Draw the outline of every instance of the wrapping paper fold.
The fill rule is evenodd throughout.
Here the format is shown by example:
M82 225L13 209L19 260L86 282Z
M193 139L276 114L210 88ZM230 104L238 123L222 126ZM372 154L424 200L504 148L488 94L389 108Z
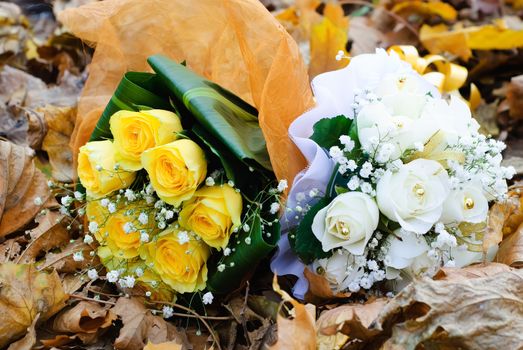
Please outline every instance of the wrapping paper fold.
M163 54L179 62L186 61L188 67L197 73L225 87L256 107L259 112L259 121L265 137L273 168L278 178L292 180L297 173L305 167L305 160L287 135L288 127L294 119L312 106L313 102L306 66L301 59L297 45L272 15L256 0L201 0L194 2L183 0L109 0L90 4L74 9L69 9L59 14L59 20L78 37L97 47L90 68L90 73L80 100L76 125L70 144L76 156L79 147L87 142L97 121L123 75L126 71L150 71L146 59L153 54Z

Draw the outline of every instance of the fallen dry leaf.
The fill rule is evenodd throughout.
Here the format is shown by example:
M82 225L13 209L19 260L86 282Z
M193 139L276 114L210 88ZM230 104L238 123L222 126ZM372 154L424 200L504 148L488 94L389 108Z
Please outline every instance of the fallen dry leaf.
M37 266L40 269L52 268L61 273L69 273L76 272L90 266L95 266L99 263L97 256L91 257L89 253L94 249L91 246L83 242L83 239L77 239L68 244L58 252L48 252L45 256L45 260L42 265ZM75 252L82 252L83 254L84 260L76 261L72 258Z
M322 301L335 299L346 298L350 297L351 293L338 293L334 294L328 282L324 277L319 275L312 272L306 267L304 270L304 277L308 280L309 284L309 288L305 297L305 301L313 303L318 303Z
M440 24L433 26L424 24L420 30L419 36L422 43L431 53L436 54L447 52L458 56L467 61L472 56L471 49L479 50L508 49L523 47L523 32L520 28L512 29L508 26L507 21L500 19L491 24L480 26L463 27L460 22L451 29L444 24Z
M40 314L40 321L44 321L65 307L65 303L67 296L64 292L57 272L47 273L37 271L33 265L25 264L4 263L0 265L0 347L5 346L15 339L26 333L27 329L32 323L37 315Z
M491 246L499 244L502 241L504 233L504 226L509 217L517 210L519 201L519 196L516 198L515 196L509 195L508 199L503 202L497 202L490 209L487 221L487 227L483 241L483 251L487 251Z
M462 268L454 268L444 267L439 270L433 278L435 280L459 281L465 279L469 279L490 276L494 276L499 273L510 271L512 270L508 265L497 263L488 263L486 264L478 264L469 266Z
M425 2L417 0L412 1L405 1L397 3L391 10L394 13L407 17L413 15L413 14L425 16L431 16L435 15L439 16L443 19L448 21L452 21L456 19L457 15L457 11L449 4L444 2L437 1Z
M375 27L375 24L373 20L367 17L356 17L351 19L349 32L348 33L348 38L352 43L350 52L352 56L367 53L374 53L377 47L381 47L383 43L386 39L383 33Z
M115 341L114 348L120 350L127 349L131 350L144 348L148 342L156 343L173 342L184 346L187 342L185 334L180 331L173 325L169 323L159 316L153 316L150 311L145 306L143 300L134 298L120 298L112 310L122 321L123 325L118 337Z
M20 243L25 242L25 239L22 237L16 237L6 241L0 245L0 264L15 260L20 254L22 250Z
M52 327L53 330L58 333L73 333L85 344L89 344L94 343L97 339L107 328L111 326L113 321L117 318L113 312L104 308L95 302L81 301L73 307L63 311L57 315L53 322Z
M46 176L39 169L35 168L32 151L25 147L16 145L10 142L0 140L0 237L5 236L17 230L22 228L33 219L51 197L51 193L48 188ZM40 202L35 202L38 197Z
M291 318L285 317L279 314L277 318L277 334L278 336L276 344L270 347L271 350L297 350L316 349L316 340L315 317L316 309L314 305L310 304L304 305L295 300L278 286L276 275L273 281L273 288L282 298L284 303L290 303L293 308L289 311Z
M156 344L149 342L144 348L144 350L181 350L183 349L181 345L173 342L168 342Z
M345 51L345 46L347 42L348 38L347 32L349 24L348 18L344 16L341 5L329 2L325 7L323 19L318 23L312 25L310 37L310 56L309 75L311 79L321 73L342 68L348 64L347 60L336 61L336 56L339 51Z
M35 344L37 340L35 327L37 322L39 318L39 315L36 315L36 316L31 324L27 329L27 332L25 336L21 339L13 343L11 343L7 350L31 350Z
M66 216L55 211L47 210L44 215L39 215L35 218L35 222L39 224L37 227L28 231L31 239L25 250L21 253L16 261L18 263L26 263L35 262L37 257L43 252L44 252L61 247L67 244L70 239L70 235L63 222L66 218Z
M66 72L57 86L49 87L40 79L15 68L4 66L0 71L0 135L17 144L28 145L35 149L39 149L48 129L44 119L44 112L47 108L52 112L49 106L64 107L75 107L82 84L82 79Z
M70 182L74 179L73 160L73 156L72 151L69 146L70 138L74 128L74 123L76 116L76 107L63 107L47 106L43 111L48 130L43 140L42 149L47 152L52 171L52 177L58 181L63 182Z
M523 119L523 74L518 76L512 77L507 89L507 101L509 105L509 113L510 117L516 120L520 120Z
M355 303L342 305L322 313L316 322L317 332L317 349L322 350L340 349L346 344L349 339L359 342L366 342L380 332L369 328L372 323L377 317L389 300L385 298L380 298L371 300L364 304Z
M502 241L496 256L495 261L515 267L519 268L523 267L523 222L516 231Z
M385 306L376 323L376 329L383 329L386 335L390 333L390 337L380 349L396 349L413 350L422 347L428 349L495 349L501 346L506 349L520 349L523 345L523 276L523 270L513 269L490 276L466 279L436 280L425 278L410 284Z

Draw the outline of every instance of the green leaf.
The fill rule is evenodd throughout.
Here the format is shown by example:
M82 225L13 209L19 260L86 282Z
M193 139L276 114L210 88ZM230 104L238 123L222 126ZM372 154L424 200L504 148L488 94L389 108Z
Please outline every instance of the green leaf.
M250 166L257 168L262 168L272 171L264 137L258 122L256 109L230 92L211 82L204 79L183 66L161 55L155 55L148 59L149 64L162 80L175 99L183 103L201 125L227 148L236 157Z
M313 134L310 138L323 148L329 149L332 147L337 145L340 146L341 144L339 140L340 136L347 135L352 124L352 121L344 115L339 115L333 118L325 118L320 120L314 124L313 129Z
M242 230L232 236L230 246L235 247L234 251L220 262L208 263L209 270L207 284L207 289L213 293L222 294L226 294L238 288L244 280L249 274L254 272L256 265L274 249L280 237L280 227L279 223L271 226L265 226L265 231L270 234L264 233L263 234L259 215L255 214L252 222L250 224L250 232L245 232ZM217 266L222 263L226 266L225 270L221 272L217 270ZM246 241L246 237L250 237L250 245Z
M318 201L315 205L311 207L298 226L295 233L295 241L290 243L294 251L303 262L307 264L316 259L325 258L331 256L333 252L324 252L321 243L314 235L312 231L312 225L314 218L318 212L329 204L331 200L329 197L324 197Z
M96 141L106 139L112 139L109 121L112 115L120 110L128 110L135 111L146 108L171 109L167 98L161 95L161 91L163 87L162 82L156 75L150 73L128 72L124 76L101 116L91 136L90 141Z

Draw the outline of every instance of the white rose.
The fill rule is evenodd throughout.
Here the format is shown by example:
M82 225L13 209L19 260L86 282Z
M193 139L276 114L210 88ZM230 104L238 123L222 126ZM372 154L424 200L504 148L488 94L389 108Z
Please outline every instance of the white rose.
M483 188L472 183L467 184L461 189L451 191L444 204L441 219L444 224L465 222L474 223L480 223L485 221L487 217L489 208L487 199L483 193Z
M329 205L318 212L313 221L312 230L317 239L321 242L323 250L327 252L333 248L342 247L355 255L362 255L369 239L378 226L379 216L379 211L375 202L369 195L359 192L349 192L337 196Z
M408 232L399 228L392 234L387 237L387 241L385 245L388 249L384 262L386 267L386 274L387 279L396 279L402 271L404 275L411 279L435 268L437 264L427 256L430 248L423 236L419 236L412 232Z
M448 175L444 168L438 162L424 159L418 159L403 165L394 173L390 170L386 171L377 184L377 200L380 211L388 218L399 223L403 229L420 234L427 233L440 218L443 210L443 204L447 198L450 190Z
M354 255L353 255L344 249L340 249L334 253L331 257L317 260L313 264L314 271L325 278L329 283L334 292L346 290L352 282L359 279L363 276L365 271L362 267L358 267L355 263Z
M459 137L469 137L478 133L480 126L478 122L472 117L470 109L466 103L462 99L452 96L449 104L445 99L430 99L425 106L420 117L422 120L433 121L437 123L437 127L444 135L445 144L441 146L454 145L457 141ZM444 150L444 147L436 147L440 150Z
M438 129L437 121L433 120L422 119L420 118L425 105L430 98L426 95L409 93L399 93L394 95L384 96L381 101L375 102L364 106L357 115L358 137L362 145L363 149L372 152L376 146L376 142L383 143L388 143L394 145L394 149L391 155L391 159L398 159L406 150L414 148L416 143L425 144Z

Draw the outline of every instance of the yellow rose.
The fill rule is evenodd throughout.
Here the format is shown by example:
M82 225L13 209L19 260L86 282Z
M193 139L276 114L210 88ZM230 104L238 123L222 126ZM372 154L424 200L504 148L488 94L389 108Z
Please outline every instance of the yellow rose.
M179 117L174 112L156 109L137 112L121 110L110 117L110 130L114 137L115 155L116 162L125 170L136 171L142 169L141 158L141 154L148 149L171 142L177 139L177 133L183 130Z
M160 301L167 301L172 302L176 301L176 296L170 286L166 285L156 273L149 268L142 259L138 257L133 259L120 259L115 257L110 249L106 246L101 246L97 248L97 254L100 260L100 261L107 271L117 270L120 277L131 276L135 277L136 281L132 295L145 295L146 291L151 293L147 300Z
M139 208L145 206L145 203L135 203L120 209L113 213L109 213L109 211L101 205L99 201L91 201L87 203L86 210L87 217L90 223L88 227L94 226L95 229L93 233L95 237L101 245L107 246L110 250L115 258L122 259L130 259L139 255L138 249L143 244L141 241L141 230L145 231L151 238L157 231L154 225L153 216L149 216L149 225L143 225L136 219L139 214Z
M210 254L209 247L204 243L191 237L187 242L181 243L178 235L181 231L172 227L160 233L156 240L143 246L140 252L140 256L145 260L147 265L168 285L176 291L180 293L193 292L204 289L207 281L207 269L206 262Z
M182 226L196 233L210 246L214 248L225 248L234 229L240 226L241 222L242 202L242 196L227 184L222 186L205 187L195 192L192 199L185 203L179 217L179 221Z
M77 171L82 185L86 188L87 196L93 198L99 198L107 195L114 191L130 186L134 180L136 175L135 173L122 170L115 170L115 151L112 141L105 141L99 141L89 142L80 148L78 158L78 166Z
M177 207L184 201L192 197L198 186L202 183L206 176L207 170L207 164L203 150L193 141L186 139L182 139L170 143L147 150L142 155L142 162L143 166L149 175L151 183L157 194L163 201Z

